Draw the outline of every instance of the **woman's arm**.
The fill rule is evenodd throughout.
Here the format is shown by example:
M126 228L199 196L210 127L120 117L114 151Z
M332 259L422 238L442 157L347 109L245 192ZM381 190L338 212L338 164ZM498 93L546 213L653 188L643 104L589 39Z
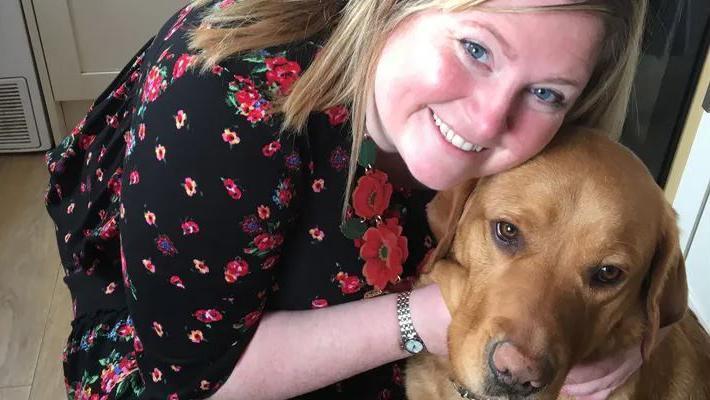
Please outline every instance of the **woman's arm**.
M320 309L303 311L282 311L265 314L253 338L225 384L211 399L217 400L224 399L249 399L253 400L290 398L334 383L359 373L408 356L407 352L400 349L400 336L395 307L395 295L391 294L367 300L352 302ZM437 285L430 285L415 290L411 297L412 318L416 328L431 353L446 354L446 330L450 321L450 316Z

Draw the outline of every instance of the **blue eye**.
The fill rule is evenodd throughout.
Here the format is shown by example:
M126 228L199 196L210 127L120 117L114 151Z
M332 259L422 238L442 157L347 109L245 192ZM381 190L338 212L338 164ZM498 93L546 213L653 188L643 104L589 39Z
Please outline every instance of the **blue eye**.
M488 62L489 57L489 53L487 49L478 43L465 40L463 40L462 43L467 52L477 61L482 62Z
M532 88L531 91L532 94L545 103L555 106L559 107L563 105L564 101L564 96L561 94L553 90L545 88Z

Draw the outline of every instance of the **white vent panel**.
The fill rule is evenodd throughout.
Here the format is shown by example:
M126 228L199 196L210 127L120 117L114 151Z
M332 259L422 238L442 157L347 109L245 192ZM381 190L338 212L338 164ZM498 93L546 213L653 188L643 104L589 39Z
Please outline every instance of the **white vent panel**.
M24 78L0 78L0 151L6 150L13 151L38 149L40 145L35 119L29 94L27 82Z

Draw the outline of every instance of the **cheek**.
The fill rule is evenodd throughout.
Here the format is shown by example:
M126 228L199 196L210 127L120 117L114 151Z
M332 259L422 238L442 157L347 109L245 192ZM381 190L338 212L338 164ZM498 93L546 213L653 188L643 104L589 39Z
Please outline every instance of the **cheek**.
M408 115L434 104L449 102L464 96L470 83L468 81L470 74L462 65L454 50L441 43L427 43L420 46L412 46L394 42L385 48L383 55L377 68L375 79L375 99L383 119L406 119Z
M538 153L552 140L562 124L564 115L549 115L533 110L523 112L515 127L514 133L506 138L505 146L513 157L520 159L520 162L525 161Z

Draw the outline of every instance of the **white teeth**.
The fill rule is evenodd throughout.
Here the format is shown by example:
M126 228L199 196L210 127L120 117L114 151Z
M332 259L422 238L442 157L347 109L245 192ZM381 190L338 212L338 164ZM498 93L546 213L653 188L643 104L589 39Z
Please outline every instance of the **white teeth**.
M456 147L464 151L470 151L479 152L485 149L484 147L470 143L466 141L462 137L458 135L445 123L434 113L432 112L435 124L438 126L441 133L447 141Z

